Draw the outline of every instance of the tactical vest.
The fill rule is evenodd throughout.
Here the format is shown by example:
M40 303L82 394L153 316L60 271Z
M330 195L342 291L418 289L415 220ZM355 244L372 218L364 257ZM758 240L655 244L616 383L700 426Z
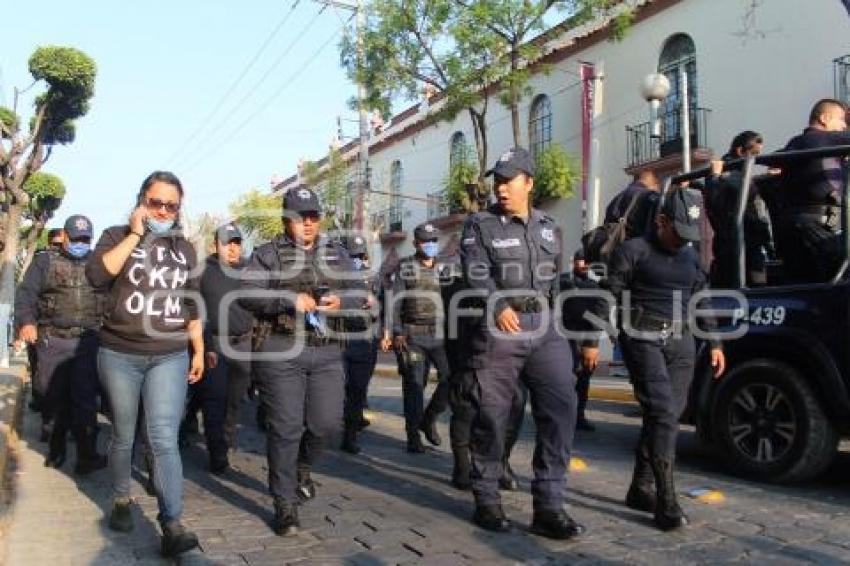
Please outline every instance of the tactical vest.
M60 329L78 328L83 329L96 329L101 325L104 308L105 297L91 286L85 275L86 262L81 260L73 260L60 253L51 252L51 256L43 290L39 298L39 325Z
M401 319L404 324L419 324L426 325L435 324L443 315L440 278L440 265L435 262L432 268L425 267L414 255L400 262L397 275L404 283L405 290L414 293L401 299Z
M279 270L288 276L283 279L279 279L273 282L273 288L291 292L311 294L318 301L317 290L323 287L336 290L350 286L352 282L333 277L333 271L344 271L342 267L347 258L343 257L339 249L330 242L319 242L313 255L298 248L287 239L282 242L274 241L274 245L278 261ZM299 313L294 314L284 313L276 317L273 331L291 334L304 324L295 320L294 316L304 316ZM334 332L344 332L344 321L341 316L327 316L327 327Z

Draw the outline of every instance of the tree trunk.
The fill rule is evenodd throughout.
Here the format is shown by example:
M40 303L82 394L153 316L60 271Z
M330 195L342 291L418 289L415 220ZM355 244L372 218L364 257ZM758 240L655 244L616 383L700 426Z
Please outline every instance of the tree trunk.
M510 98L510 107L514 143L514 147L521 147L521 137L519 113L518 105L519 101L519 90L516 84L516 75L519 65L519 61L518 46L514 45L511 52L511 73L514 78L510 83L510 90L509 94Z
M46 221L37 221L27 234L23 248L24 254L24 260L22 263L18 280L22 279L24 274L31 263L34 256L39 237L45 227Z
M23 207L17 204L10 205L7 217L5 246L2 253L2 266L0 266L0 304L12 304L14 300L15 278L19 245L19 240L18 235L23 212Z

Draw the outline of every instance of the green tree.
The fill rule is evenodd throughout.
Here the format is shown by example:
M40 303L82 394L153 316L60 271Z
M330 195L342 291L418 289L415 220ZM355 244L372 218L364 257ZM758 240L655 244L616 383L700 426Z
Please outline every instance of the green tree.
M468 113L473 127L479 174L478 184L469 201L473 211L486 200L487 193L483 175L486 168L488 151L486 121L488 98L483 96L486 86L496 78L491 59L494 47L470 38L461 44L455 40L454 33L463 31L458 28L458 14L464 8L452 0L375 0L370 4L366 28L363 34L364 64L359 65L357 41L345 39L341 47L343 64L352 78L366 86L368 106L389 115L392 100L420 101L424 89L430 101L439 101L439 109L432 114L431 120L451 120L462 112Z
M234 221L248 231L257 235L260 240L265 241L270 240L282 231L282 200L281 196L259 190L255 188L238 198L234 203L230 204L229 209Z
M519 117L519 105L522 99L531 93L528 83L532 75L531 64L537 62L543 54L543 49L548 38L567 31L592 19L611 15L615 38L621 38L631 21L632 11L620 0L453 0L464 9L458 12L458 21L454 28L455 39L461 49L492 49L488 57L492 62L492 72L496 75L500 102L510 110L511 116L514 146L522 146L521 123ZM544 36L546 16L557 11L566 15L570 18L552 29L550 34ZM549 72L547 67L537 64L537 71Z
M59 207L66 192L65 185L58 176L42 171L38 171L30 176L24 184L24 190L29 197L29 202L23 218L29 221L28 227L20 230L20 237L23 260L20 273L25 272L31 261L47 223Z
M444 184L445 197L449 208L450 213L458 211L468 210L472 209L470 185L476 184L478 178L479 170L472 156L471 148L465 147L459 151L450 165L449 174Z
M320 197L325 213L322 228L327 229L351 229L350 223L345 221L346 212L343 205L348 192L347 186L348 167L339 149L331 147L327 157L317 162L308 162L304 164L301 173L305 185L315 191Z
M537 203L550 198L558 198L565 199L573 197L576 184L581 180L581 164L559 144L553 143L537 154L535 172L533 201Z
M26 189L26 184L48 159L55 145L72 143L74 136L74 121L87 113L90 100L94 93L96 66L93 60L81 51L68 47L46 46L37 48L29 60L29 70L34 80L33 85L45 85L45 90L35 97L33 117L26 122L29 126L27 131L23 131L17 107L0 109L0 194L4 211L0 218L0 232L4 244L0 277L0 303L9 303L14 290L14 274L21 243L18 236L22 221L34 212L32 200L39 197ZM41 181L35 185L41 187Z

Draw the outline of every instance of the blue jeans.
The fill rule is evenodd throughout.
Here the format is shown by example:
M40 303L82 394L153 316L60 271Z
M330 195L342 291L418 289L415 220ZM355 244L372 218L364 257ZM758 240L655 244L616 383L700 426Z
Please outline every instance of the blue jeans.
M101 347L98 354L98 369L104 389L110 401L113 424L109 455L114 497L130 497L132 450L140 401L144 403L146 434L153 454L154 484L160 512L158 518L162 525L180 518L183 508L183 482L182 463L178 448L178 432L186 400L189 359L186 351L162 355L142 355L123 353Z

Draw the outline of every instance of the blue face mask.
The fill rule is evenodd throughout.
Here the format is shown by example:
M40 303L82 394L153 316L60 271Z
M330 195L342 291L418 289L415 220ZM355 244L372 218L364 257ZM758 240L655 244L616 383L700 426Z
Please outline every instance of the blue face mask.
M424 242L421 247L422 251L425 256L429 258L433 258L437 256L439 252L439 246L438 242Z
M83 258L89 253L90 249L90 244L85 242L69 242L67 249L68 254L75 258Z
M360 258L353 258L353 263L355 270L361 271L364 266L364 260Z
M175 221L173 220L168 220L160 221L153 218L148 218L146 221L147 226L153 234L158 235L162 235L167 233L173 228Z

